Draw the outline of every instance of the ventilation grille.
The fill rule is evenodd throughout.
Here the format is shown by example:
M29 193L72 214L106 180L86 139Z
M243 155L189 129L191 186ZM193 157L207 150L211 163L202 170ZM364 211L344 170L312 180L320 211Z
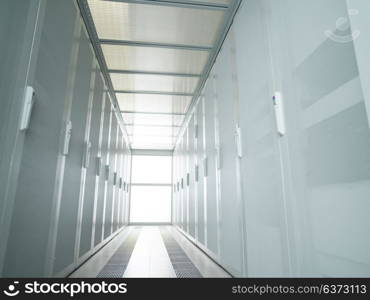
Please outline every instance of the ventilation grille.
M97 277L100 278L122 278L125 271L136 243L140 232L140 227L135 227L119 248L116 251L107 263L100 272Z
M167 229L161 229L161 234L166 248L172 264L176 275L179 278L202 278L201 274L182 249L176 241L170 234Z

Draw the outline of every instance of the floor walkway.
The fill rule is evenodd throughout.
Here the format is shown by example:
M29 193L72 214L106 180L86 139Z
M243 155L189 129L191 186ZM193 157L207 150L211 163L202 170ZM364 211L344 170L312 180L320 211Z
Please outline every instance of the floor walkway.
M143 227L141 232L128 266L124 275L124 277L176 277L176 275L172 265L165 246L162 239L160 231L157 227Z
M118 235L70 276L75 278L84 277L115 278L182 278L225 277L231 276L220 267L172 226L129 226Z

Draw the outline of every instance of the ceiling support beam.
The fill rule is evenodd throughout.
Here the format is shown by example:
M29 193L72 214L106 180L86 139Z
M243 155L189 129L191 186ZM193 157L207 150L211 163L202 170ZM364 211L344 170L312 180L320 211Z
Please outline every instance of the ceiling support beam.
M159 95L163 95L182 96L192 96L195 94L191 93L172 92L148 91L144 91L132 90L114 90L115 93L136 94L148 94Z
M181 113L167 112L150 112L140 111L136 111L122 110L121 113L125 113L138 114L145 114L162 115L168 115L181 116L185 115L185 113Z
M172 156L173 152L173 150L167 150L149 149L133 149L132 152L133 155L137 155L152 156Z
M201 75L199 74L180 73L164 72L144 71L126 70L108 69L109 74L110 73L123 74L130 74L149 75L162 75L167 76L186 77L201 77Z
M173 139L176 138L176 135L157 134L150 134L132 133L134 134L129 134L129 138L132 138L130 139L137 137L135 136L144 137L156 137Z
M99 43L103 45L105 44L110 45L124 45L128 46L147 47L165 48L174 49L186 50L201 51L211 51L213 48L209 46L186 45L178 44L161 43L153 42L135 41L125 40L103 39L99 39Z
M148 124L132 123L125 123L125 126L129 126L134 127L132 126L145 127L167 127L172 128L170 127L176 128L180 128L180 126L178 125L169 125L153 124Z

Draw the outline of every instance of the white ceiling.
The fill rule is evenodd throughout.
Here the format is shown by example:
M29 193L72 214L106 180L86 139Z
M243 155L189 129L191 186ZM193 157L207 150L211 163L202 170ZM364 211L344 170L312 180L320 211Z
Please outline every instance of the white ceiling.
M194 95L206 70L212 51L217 45L219 38L225 27L228 9L233 0L188 0L177 1L133 0L128 1L120 0L109 1L105 0L87 0L88 4L104 58L128 134L133 149L173 149L175 140Z

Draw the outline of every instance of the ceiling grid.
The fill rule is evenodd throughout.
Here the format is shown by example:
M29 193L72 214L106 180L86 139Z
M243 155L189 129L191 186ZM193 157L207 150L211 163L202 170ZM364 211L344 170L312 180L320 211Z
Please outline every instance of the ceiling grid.
M189 113L197 98L230 25L240 0L181 0L175 1L157 0L77 0L99 60L103 72L108 82L108 88L118 104L129 138L132 149L149 149L172 150Z

